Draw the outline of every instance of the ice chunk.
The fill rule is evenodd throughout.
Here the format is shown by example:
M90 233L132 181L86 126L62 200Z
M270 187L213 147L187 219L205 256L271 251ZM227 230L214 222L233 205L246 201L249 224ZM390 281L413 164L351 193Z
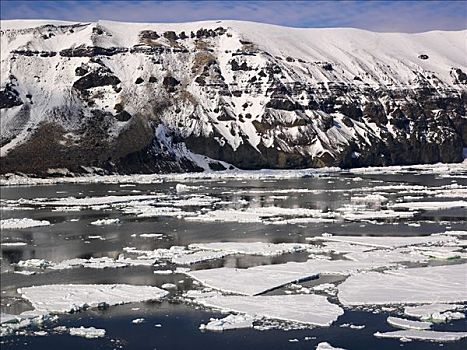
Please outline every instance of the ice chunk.
M430 329L431 325L433 324L429 322L417 321L415 321L391 316L387 318L387 322L391 325L397 328L406 329L423 330Z
M58 284L54 285L46 285L29 287L18 289L18 293L25 299L31 302L34 308L40 311L45 311L55 313L65 313L80 310L87 307L96 307L102 304L112 305L150 300L157 300L165 296L168 292L156 287L148 286L138 286L122 284L102 284L98 285L86 284Z
M441 202L443 201L431 202L415 202L395 203L389 206L392 208L406 209L413 210L440 210L444 209L463 208L467 208L467 201L460 200L458 201L449 201Z
M453 341L457 341L467 337L467 332L445 332L439 331L417 330L401 330L397 331L382 333L378 332L374 334L376 337L383 338L391 338L408 339L428 341L445 342Z
M104 219L98 220L91 222L91 225L101 226L103 225L107 225L116 224L120 223L120 220L117 218L113 219Z
M10 247L21 246L25 246L28 244L24 242L1 242L0 245L3 247Z
M161 288L167 290L173 289L177 289L177 286L174 284L170 283L166 283L162 285Z
M321 342L317 345L316 350L346 350L342 348L337 348L330 345L329 343L325 342Z
M201 324L199 328L200 330L217 331L222 331L235 329L252 328L253 326L254 317L247 315L240 315L242 314L236 315L232 314L220 319L211 318L207 324Z
M69 334L73 336L78 336L90 339L102 337L104 337L106 333L105 329L98 329L93 327L89 327L87 328L82 326L78 328L69 328Z
M376 272L363 273L351 276L338 287L339 291L338 296L342 304L347 305L380 304L421 303L446 302L444 303L457 302L462 302L467 300L467 291L465 287L465 280L467 264L401 269L384 273Z
M286 243L281 243L273 244L275 243L252 242L215 242L211 243L207 243L191 244L187 247L190 249L197 249L215 251L220 251L229 254L261 255L262 256L273 256L305 250L310 246L306 244Z
M309 260L305 262L290 262L283 264L257 266L245 269L229 268L225 267L205 270L190 271L186 273L191 277L210 287L225 291L246 295L256 295L279 287L288 283L314 277L323 274L330 274L347 275L361 271L386 266L387 264L348 261L344 260L326 261L328 260Z
M404 314L424 320L434 320L439 321L441 316L443 317L442 321L445 321L449 319L448 316L450 316L454 313L447 313L450 311L461 309L463 308L463 305L457 304L445 304L436 303L432 304L422 305L417 306L407 307L404 308ZM463 314L460 315L464 316Z
M13 315L4 313L1 313L0 316L0 324L11 322L15 322L19 320L19 317L17 315Z
M6 219L0 220L0 230L13 229L21 229L33 227L46 226L50 225L50 222L45 220L36 220L28 218L9 218L11 219Z
M295 295L254 296L218 296L196 299L195 302L205 306L225 311L243 313L251 316L255 318L262 318L275 319L314 325L319 326L330 326L344 311L338 305L330 303L326 297L312 294L299 294Z
M403 236L400 237L396 236L336 236L332 235L330 236L325 236L309 238L308 240L315 241L322 241L341 242L358 245L381 248L387 248L385 249L410 246L415 245L438 244L452 242L456 242L456 238L437 235L425 236L409 236L411 237Z

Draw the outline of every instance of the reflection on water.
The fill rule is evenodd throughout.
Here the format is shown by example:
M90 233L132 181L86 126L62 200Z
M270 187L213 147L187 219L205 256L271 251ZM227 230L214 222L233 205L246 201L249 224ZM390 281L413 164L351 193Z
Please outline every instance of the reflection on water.
M27 242L26 246L3 246L1 270L2 311L16 314L31 307L19 298L15 289L26 286L59 283L123 283L160 286L165 283L177 284L177 289L171 294L178 295L192 287L192 281L183 274L162 275L153 273L154 267L132 267L112 269L75 269L45 272L29 276L12 273L16 268L14 264L21 260L42 259L57 262L71 258L110 257L117 258L125 246L145 250L204 242L236 241L249 242L306 242L306 238L327 233L350 235L423 235L450 230L465 229L466 208L420 213L410 219L322 222L287 225L269 225L262 223L209 222L193 222L174 217L139 218L132 214L123 214L119 207L110 206L97 210L82 208L78 211L55 211L53 206L29 205L22 209L2 208L2 218L27 218L50 221L52 225L15 230L2 230L2 242ZM228 349L254 348L263 349L311 349L322 340L347 349L392 349L401 347L398 340L376 339L372 333L393 330L386 322L387 313L375 314L348 310L333 327L291 331L270 331L238 330L218 334L198 331L199 325L221 315L184 304L164 302L160 303L142 303L112 307L105 311L93 310L60 317L60 325L101 327L107 330L106 339L90 340L55 333L45 337L7 337L1 349L29 348L34 349L66 348L71 349L95 348L164 349L210 349L222 347ZM271 181L245 180L216 181L198 180L188 184L200 187L188 193L208 195L219 199L224 208L247 208L252 212L259 207L277 206L287 208L308 208L331 212L352 203L352 197L377 192L394 202L410 194L410 190L380 189L388 185L423 185L429 189L449 185L456 181L459 186L467 186L467 178L450 179L427 175L365 175L339 174L326 176ZM174 182L128 186L110 184L70 184L43 186L4 187L1 192L2 200L16 201L20 199L82 197L99 197L111 195L137 195L158 193L176 195ZM193 264L190 269L203 269L221 267L247 268L252 266L283 263L289 261L307 261L308 253L293 253L275 257L230 255L221 259ZM403 344L405 349L439 349L439 344L413 342ZM436 329L465 330L466 322L461 320L444 325L436 325ZM96 226L89 223L104 218L120 218L120 224ZM329 282L339 282L342 278L328 276L303 284L308 286ZM349 322L368 325L362 331L338 326ZM466 348L467 342L461 341L443 347L448 350ZM147 321L140 325L133 325L130 319L144 317ZM162 238L144 238L139 234L163 234ZM445 200L435 198L425 191L422 195L425 200ZM219 203L213 203L206 211L222 207ZM197 207L182 207L186 211L204 210ZM292 338L301 339L299 343L289 343ZM276 290L270 294L280 294L282 290ZM102 239L89 239L99 235ZM303 337L313 337L305 342ZM161 269L174 267L169 264Z

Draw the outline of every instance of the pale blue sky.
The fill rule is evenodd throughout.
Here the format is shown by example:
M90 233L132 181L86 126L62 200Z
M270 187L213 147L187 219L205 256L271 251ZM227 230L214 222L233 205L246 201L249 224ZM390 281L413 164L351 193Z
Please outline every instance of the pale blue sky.
M386 1L379 0L367 1L199 1L112 1L108 0L94 1L27 1L1 0L1 19L55 19L79 21L94 21L101 19L136 22L180 22L219 19L231 19L261 22L297 27L352 27L380 31L421 32L431 30L458 30L467 28L467 0L457 1Z

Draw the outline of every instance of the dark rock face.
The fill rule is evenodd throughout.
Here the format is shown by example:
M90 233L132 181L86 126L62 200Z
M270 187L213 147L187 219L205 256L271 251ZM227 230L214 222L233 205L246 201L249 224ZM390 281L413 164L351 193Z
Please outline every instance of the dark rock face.
M163 80L163 85L168 92L174 92L177 85L181 84L180 83L178 80L171 76L165 76Z
M12 89L3 89L5 90L0 90L0 109L7 108L11 108L13 107L22 105L23 103L19 97L17 91Z
M78 90L84 90L89 89L95 87L110 85L114 86L120 84L120 79L113 75L109 73L102 70L97 70L99 71L92 72L84 76L73 83L73 87Z

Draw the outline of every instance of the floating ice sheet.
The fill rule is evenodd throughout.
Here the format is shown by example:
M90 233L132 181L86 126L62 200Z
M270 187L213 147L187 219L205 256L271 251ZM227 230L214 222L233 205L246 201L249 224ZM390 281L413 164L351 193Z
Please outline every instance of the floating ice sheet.
M201 324L199 328L200 330L215 331L221 331L237 329L249 328L253 328L254 317L247 315L241 315L243 314L236 315L232 314L220 319L211 318L207 324Z
M104 337L106 333L105 329L98 329L93 327L89 327L87 328L82 326L78 328L69 328L69 334L73 336L78 336L90 339Z
M1 230L12 229L21 229L33 227L46 226L50 225L50 222L45 220L36 220L28 218L12 218L8 219L0 220L0 228Z
M338 287L339 291L338 295L339 299L343 305L388 304L399 304L404 303L409 304L441 302L449 303L452 302L462 302L467 300L466 278L467 264L402 269L389 271L384 273L376 272L363 273L351 276Z
M269 296L216 296L208 298L202 298L194 300L198 303L205 306L226 311L237 312L246 314L256 318L265 318L282 320L320 326L329 326L344 312L338 305L330 303L326 297L312 294L306 295L291 295Z
M138 286L122 284L88 284L57 284L55 285L46 285L29 287L18 289L18 293L30 302L36 310L54 313L64 313L81 310L86 307L96 307L103 303L109 305L113 305L150 300L157 300L169 293L156 287L148 286Z
M257 266L245 269L229 268L225 267L213 269L192 271L186 273L191 277L210 287L221 290L246 295L256 295L282 286L288 283L314 277L323 274L329 274L348 275L360 271L372 269L389 265L385 264L349 261L343 260L330 261L324 260L309 260L306 262L290 262L283 264Z
M316 350L344 350L346 349L334 347L330 344L326 342L322 342L317 345Z
M459 318L463 318L466 316L464 314L456 312L451 312L456 310L463 309L463 305L457 304L446 304L435 303L431 304L406 307L404 307L404 314L424 320L443 321L447 321L453 318L453 316Z
M450 242L456 242L455 238L437 235L425 236L409 236L411 237L403 236L341 236L327 235L325 236L315 237L306 239L312 241L320 241L343 242L351 244L382 248L393 248L410 246L415 245L440 244Z
M414 210L440 210L444 209L463 208L467 208L467 201L460 200L458 201L447 201L427 202L419 201L415 202L397 203L390 205L391 208L405 209Z
M382 333L378 332L374 334L376 337L383 338L390 338L407 339L429 341L444 342L457 341L467 337L467 332L443 332L439 331L417 330L401 330L397 331Z
M405 329L424 330L429 329L433 325L430 322L416 321L391 316L387 318L387 322L391 325L397 328Z

